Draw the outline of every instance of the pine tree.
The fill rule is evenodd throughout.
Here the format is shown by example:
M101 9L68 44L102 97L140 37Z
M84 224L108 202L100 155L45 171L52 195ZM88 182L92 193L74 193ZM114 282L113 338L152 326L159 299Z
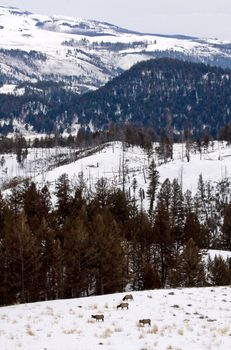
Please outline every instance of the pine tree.
M59 260L59 256L61 252L60 246L60 242L56 236L56 230L51 227L45 217L43 217L41 224L36 232L36 245L40 248L41 254L40 263L41 261L40 276L39 280L40 286L40 292L42 300L50 300L58 298L58 292L59 288L58 283L58 270L57 268Z
M89 239L89 233L85 223L79 216L72 221L66 220L63 228L64 232L64 244L63 249L64 253L65 275L64 297L79 297L88 294L88 291L91 280L90 277L92 273L91 268L90 268L92 256L94 252L91 246L91 243Z
M213 260L209 257L208 264L208 274L209 284L214 286L218 286L227 285L231 284L231 269L228 263L220 256L216 256L216 254Z
M230 204L225 208L224 215L224 221L222 227L222 239L223 247L226 249L231 250L231 204Z
M97 202L97 206L101 208L105 207L107 205L110 193L109 186L107 179L102 177L96 182L95 187L95 201Z
M24 200L24 210L26 215L28 219L28 223L32 232L36 232L41 223L43 214L42 211L42 206L40 193L37 190L35 183L32 182L26 192L25 191L23 202Z
M8 219L5 231L4 248L5 272L4 283L4 287L7 291L8 295L8 300L12 301L27 302L38 300L40 291L39 285L40 273L39 275L40 265L40 250L36 243L36 239L31 233L24 213L22 212L15 217L14 215Z
M149 263L150 264L146 264L143 271L143 283L142 288L143 290L147 290L161 287L161 284L158 272L155 267Z
M7 201L10 207L13 211L15 215L17 215L23 207L23 195L24 197L23 189L20 187L13 187L11 190L10 194L7 197Z
M177 179L174 179L172 184L172 188L171 207L170 214L171 222L172 234L177 244L177 248L181 247L184 228L184 215L185 217L184 210L184 200L181 188L179 184L178 183Z
M86 200L87 188L83 175L83 173L82 172L79 176L77 185L75 189L74 197L72 203L72 208L71 213L72 211L72 216L78 216L82 208L83 207L87 205Z
M41 190L40 196L42 211L42 216L45 218L47 218L52 208L51 197L51 195L48 187L45 185Z
M0 240L1 238L1 234L3 231L4 221L5 217L6 205L5 200L3 199L1 191L0 192L0 229L1 227L0 234Z
M5 224L8 218L7 217L5 207L6 209L6 205L3 199L1 192L0 193L0 244L0 282L1 280L0 287L0 305L7 305L8 303L8 297L7 282L8 278L7 273L7 264L6 247L6 243L5 236L6 232L5 228Z
M198 245L200 246L200 223L195 213L191 213L187 214L185 223L184 227L184 231L183 242L186 243L191 239Z
M150 202L149 207L149 212L150 218L153 214L153 208L157 190L159 183L159 172L157 171L154 159L152 159L148 169L148 173L149 185L147 191L147 195L149 199Z
M191 138L190 131L189 129L185 129L184 132L184 136L186 151L186 157L188 163L190 160L191 143Z
M186 190L185 194L184 192L184 196L185 210L186 214L189 214L193 212L194 208L194 204L192 196L192 192L190 190Z
M165 164L167 162L169 158L172 159L173 159L173 145L172 138L170 135L166 135L166 132L162 130L160 138L159 147L156 148L159 158L159 159L163 160Z
M207 208L206 203L206 189L205 184L201 173L199 176L198 184L198 188L196 196L196 205L195 207L197 215L201 214L200 215L200 218L203 219L207 220L208 218Z
M55 188L55 194L57 198L56 206L56 210L58 221L59 224L63 224L65 220L66 217L70 214L71 200L71 191L69 179L67 174L62 174L58 179Z
M153 232L151 223L147 214L143 212L140 212L133 216L130 222L129 226L132 232L131 237L131 244L132 248L130 253L130 260L129 264L131 272L132 278L132 285L135 290L141 290L143 289L146 272L146 267L152 264L152 249L155 238Z
M114 191L109 194L108 202L108 206L113 216L116 221L121 223L124 225L127 223L130 217L132 208L130 203L129 202L127 194L125 193L120 189L114 189Z
M159 198L157 205L155 218L154 227L155 242L159 248L160 259L161 273L161 288L164 288L167 277L169 267L171 263L173 246L173 241L171 236L170 221L169 214L165 205L163 201Z
M117 225L108 212L96 215L92 223L91 228L92 230L90 239L93 243L94 253L93 257L95 258L92 265L95 269L96 287L96 294L111 293L121 291L124 283L125 277L125 273L124 254L123 250L118 226Z
M172 193L172 185L169 179L167 178L162 184L160 190L158 194L158 200L161 200L164 204L169 214L170 210L171 201Z
M202 257L202 254L200 250L196 245L192 238L187 243L182 253L181 252L178 268L178 272L180 275L181 286L186 287L200 287L205 286L205 268Z

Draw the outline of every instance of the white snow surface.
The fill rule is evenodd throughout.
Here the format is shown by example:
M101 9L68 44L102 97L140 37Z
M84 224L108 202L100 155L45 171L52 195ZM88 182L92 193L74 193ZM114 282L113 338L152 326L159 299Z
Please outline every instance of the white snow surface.
M214 250L216 249L212 250L211 249L207 251L207 256L211 256L210 257L213 261L216 255L216 257L222 257L225 261L228 257L228 259L231 258L231 251L230 251Z
M18 88L17 85L13 84L4 84L4 85L0 87L0 94L11 94L19 96L19 95L23 95L25 92L25 88ZM2 120L1 121L2 123Z
M115 350L123 349L130 350L171 350L230 350L231 346L231 286L218 287L159 290L152 290L132 293L134 300L129 302L129 309L117 310L116 306L120 303L125 293L83 298L42 302L4 307L0 307L0 349L5 350L90 350L94 349ZM104 322L93 320L90 315L104 314ZM151 319L151 325L139 326L139 319Z
M16 86L15 84L4 84L4 85L0 87L0 94L11 94L13 93Z

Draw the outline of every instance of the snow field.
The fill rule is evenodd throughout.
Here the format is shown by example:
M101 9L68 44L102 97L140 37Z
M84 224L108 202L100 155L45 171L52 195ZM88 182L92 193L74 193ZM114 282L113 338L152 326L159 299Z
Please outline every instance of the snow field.
M58 160L65 158L70 154L70 150L66 148L60 148L50 148L44 149L38 148L28 149L28 154L24 161L20 165L17 161L17 157L16 154L0 154L0 160L4 159L3 164L0 163L0 186L5 183L11 180L15 177L20 177L21 179L30 178L31 180L35 180L35 177L47 171L51 167L55 166Z
M82 173L89 188L94 189L94 185L98 179L102 177L107 178L108 182L118 187L122 188L122 168L125 167L125 184L127 191L130 187L131 196L139 200L139 189L142 188L146 193L148 185L148 167L151 159L144 150L139 147L126 147L123 151L122 142L112 142L105 145L99 151L95 147L93 154L84 157L68 164L60 166L55 166L57 159L69 159L75 151L67 148L39 149L30 149L27 157L23 165L17 164L16 155L10 154L0 155L0 160L3 155L5 160L4 166L0 167L0 177L1 183L8 181L15 176L26 178L30 178L40 186L48 184L52 193L54 191L56 182L61 175L66 173L74 187L78 181L78 177ZM212 186L226 178L231 178L231 147L225 143L214 142L213 146L209 147L208 151L201 154L191 151L190 158L190 162L187 162L185 155L185 144L174 144L173 149L173 160L161 164L155 151L155 144L153 155L155 161L160 175L160 184L168 177L171 182L175 177L182 184L183 192L190 190L194 194L196 193L199 176L201 173L204 181L211 181ZM137 182L137 187L134 193L132 184L135 178ZM148 205L147 196L144 201L144 206ZM49 170L52 165L53 170Z
M135 196L138 201L139 197L139 189L142 188L146 193L148 186L148 168L150 161L146 152L139 147L127 147L124 152L121 142L111 142L103 150L69 164L53 169L45 174L45 181L53 188L59 176L64 173L68 174L69 178L74 186L77 183L79 174L83 173L85 179L88 187L94 188L96 181L102 177L107 178L109 182L117 187L122 188L122 171L123 163L125 168L125 186L127 190L130 188L131 196ZM172 182L175 177L182 184L183 192L190 190L194 194L196 193L199 176L201 173L204 181L210 181L214 185L225 178L231 178L231 164L230 160L231 154L231 147L224 144L223 147L215 141L214 147L204 154L195 153L191 152L190 162L186 161L184 145L180 144L174 144L173 160L166 163L158 165L158 157L154 150L153 156L157 165L160 177L160 185L168 177ZM43 182L43 177L40 175L36 177L37 184ZM137 182L137 187L134 194L132 185L135 178ZM147 196L144 201L145 208L148 204Z
M217 287L213 288L199 288L167 290L157 290L138 292L133 292L134 301L129 301L129 310L117 310L116 306L120 303L124 294L117 294L83 298L34 303L0 308L0 348L6 350L18 349L29 350L90 350L95 349L116 350L120 349L133 350L165 350L169 349L180 350L210 350L229 350L231 346L231 331L230 327L231 321L230 307L231 299L231 287ZM139 319L151 318L151 326L139 326ZM104 314L104 322L92 319L91 314Z

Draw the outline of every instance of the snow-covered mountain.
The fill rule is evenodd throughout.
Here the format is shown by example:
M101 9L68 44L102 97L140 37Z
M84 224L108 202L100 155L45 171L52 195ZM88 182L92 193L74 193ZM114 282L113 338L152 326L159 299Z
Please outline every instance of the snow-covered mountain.
M217 39L201 39L183 36L169 36L149 34L144 34L124 29L107 23L68 17L38 15L12 8L0 7L0 83L16 85L20 82L43 80L65 81L68 86L75 91L80 92L98 88L112 78L139 61L157 57L167 56L203 62L225 67L231 67L231 43L221 41ZM1 91L15 91L15 89L10 89L7 84L7 89Z

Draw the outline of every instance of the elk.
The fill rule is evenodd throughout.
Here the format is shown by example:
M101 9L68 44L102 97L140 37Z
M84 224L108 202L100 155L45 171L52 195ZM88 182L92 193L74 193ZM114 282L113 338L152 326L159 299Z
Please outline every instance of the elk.
M122 300L124 301L127 300L134 300L132 295L130 294L128 294L124 296Z
M149 324L147 325L151 326L151 319L141 319L140 321L139 319L139 324L144 326L145 324Z
M127 303L119 303L121 304L117 305L117 309L121 308L122 309L126 308L127 310L129 308L129 304Z
M99 314L97 315L91 315L91 318L96 319L96 321L97 321L101 320L103 323L104 319L104 315L103 314Z

